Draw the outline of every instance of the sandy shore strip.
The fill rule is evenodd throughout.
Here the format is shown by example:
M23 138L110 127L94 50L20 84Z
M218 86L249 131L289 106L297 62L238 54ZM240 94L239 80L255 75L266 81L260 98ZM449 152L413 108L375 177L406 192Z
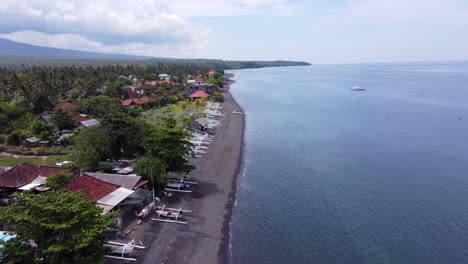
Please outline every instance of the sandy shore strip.
M163 199L163 203L171 207L193 210L193 213L184 215L189 225L183 225L151 221L149 218L154 217L154 213L145 219L142 225L130 225L127 229L134 228L134 232L128 235L127 239L134 239L143 243L147 248L136 253L137 263L190 263L197 264L226 263L228 259L229 225L236 186L236 180L240 167L243 147L244 115L235 112L243 112L229 92L229 85L226 85L223 93L225 101L222 105L222 111L225 116L219 117L222 125L218 127L213 141L201 158L195 159L191 162L198 168L190 176L190 180L195 180L199 184L192 187L193 193L175 193L172 197ZM122 261L117 262L107 259L105 263L122 263Z

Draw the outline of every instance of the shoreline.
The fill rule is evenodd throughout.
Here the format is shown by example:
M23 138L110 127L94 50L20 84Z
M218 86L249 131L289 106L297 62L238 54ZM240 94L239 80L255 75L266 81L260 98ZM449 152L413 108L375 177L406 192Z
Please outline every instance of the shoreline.
M230 225L233 213L234 206L236 199L238 180L242 168L244 163L243 161L245 152L245 139L246 121L244 109L239 105L230 91L231 87L236 81L232 79L236 76L233 73L232 76L229 76L229 81L227 84L227 92L230 96L235 106L240 109L243 114L240 150L237 160L237 164L238 163L232 178L232 185L231 190L229 194L229 201L226 207L227 212L224 217L222 233L223 233L223 238L220 245L218 255L219 259L219 263L230 263L231 255L230 247L231 237L231 230Z
M192 263L196 264L225 263L230 262L230 224L236 195L238 176L243 165L245 122L245 116L232 112L243 111L230 92L231 85L235 82L233 76L229 76L230 81L221 89L225 100L222 104L222 112L224 116L220 117L221 126L217 130L213 141L201 158L194 159L190 162L198 168L190 174L189 178L196 181L200 184L194 186L192 194L184 194L176 193L171 197L164 197L163 203L172 207L193 210L192 214L185 214L188 225L184 225L156 222L150 220L154 213L146 218L141 226L131 224L126 230L135 229L127 236L126 240L142 241L147 248L134 256L138 259L137 263ZM106 260L106 263L118 263L114 262Z

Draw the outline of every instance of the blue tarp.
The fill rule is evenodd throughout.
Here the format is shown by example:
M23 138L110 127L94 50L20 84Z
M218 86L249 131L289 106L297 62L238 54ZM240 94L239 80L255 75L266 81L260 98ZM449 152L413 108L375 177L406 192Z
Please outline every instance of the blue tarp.
M5 242L10 241L8 240L15 238L13 237L15 236L4 233L0 232L0 241ZM1 244L0 243L0 248L4 247Z

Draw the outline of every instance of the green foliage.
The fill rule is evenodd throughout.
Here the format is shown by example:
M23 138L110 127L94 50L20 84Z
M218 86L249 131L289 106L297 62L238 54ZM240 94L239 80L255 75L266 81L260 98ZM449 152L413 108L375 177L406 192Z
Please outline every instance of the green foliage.
M215 91L211 93L210 96L211 101L218 102L224 102L224 97L220 91Z
M179 129L174 127L176 121L169 119L166 125L158 126L153 127L147 135L145 136L143 144L147 156L158 158L165 166L168 172L173 172L187 174L196 168L188 163L187 157L188 157L193 155L192 150L193 144L187 140L191 135L183 129Z
M36 136L42 140L51 140L51 138L56 130L55 126L44 121L39 119L37 119L30 123L29 129L32 133L32 134Z
M27 122L28 118L26 109L24 107L17 105L4 104L0 104L0 133L10 133L17 129L24 128L24 122Z
M6 141L6 136L2 135L0 135L0 145L4 144Z
M8 135L6 141L7 145L15 146L19 146L21 143L22 138L21 138L20 134L16 131L15 131Z
M110 158L117 160L121 158L131 158L137 154L140 146L142 137L141 128L138 123L123 111L112 110L104 116L102 120L102 126L110 142L111 146Z
M200 99L196 99L194 102L195 106L198 107L206 106L207 102L207 98L198 98Z
M202 111L202 109L198 108L193 104L189 102L181 102L177 103L179 104L156 109L152 109L141 114L141 119L153 125L159 126L165 124L168 119L175 119L176 123L175 127L179 129L183 129L191 122L193 118L198 116Z
M155 185L159 186L163 186L166 184L167 180L166 166L162 161L155 157L146 156L142 156L137 161L133 168L136 173L141 176L147 179Z
M51 121L59 130L63 130L65 129L69 130L75 128L76 124L70 111L66 109L60 109L56 110L52 112L51 117Z
M49 176L46 180L46 186L49 187L54 190L58 190L60 188L64 186L68 183L74 178L74 174L72 173L62 172L64 173L59 173L55 175Z
M99 125L94 127L86 128L81 131L75 139L74 142L72 158L76 167L83 171L88 171L97 170L99 167L99 162L107 160L111 153L112 149L111 141L110 141L105 129Z
M96 201L84 201L81 192L74 193L67 191L51 191L40 195L29 193L17 193L12 196L22 201L6 208L1 208L0 221L13 224L16 237L6 243L6 245L0 252L3 257L2 263L74 263L78 264L99 263L104 263L103 257L109 250L103 245L108 239L111 229L115 227L115 223L112 219L117 214L113 213L101 215L102 209L96 206ZM37 247L33 247L23 242L33 240Z
M215 77L211 77L207 79L206 78L205 83L208 83L213 84L213 87L218 88L222 86L223 84L223 82L219 80L214 78Z
M98 169L98 171L107 173L111 173L112 171L112 162L102 161L103 162L99 162Z
M81 101L81 105L79 109L84 113L95 116L99 118L103 117L107 113L112 110L119 109L121 105L121 99L104 95L99 95L101 96L97 96L86 98Z

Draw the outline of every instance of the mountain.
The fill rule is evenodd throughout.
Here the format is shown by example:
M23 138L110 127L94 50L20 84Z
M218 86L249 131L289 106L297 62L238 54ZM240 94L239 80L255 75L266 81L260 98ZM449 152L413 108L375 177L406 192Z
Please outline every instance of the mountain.
M17 42L11 40L5 39L0 38L0 55L17 56L47 57L50 58L87 59L100 59L98 58L107 59L148 59L152 57L138 56L118 54L108 54L92 52L54 48L38 46Z
M255 68L268 67L291 66L302 66L311 64L305 62L285 61L229 61L210 59L186 59L142 56L119 54L108 54L92 52L73 50L45 47L22 43L0 38L0 66L7 67L20 67L36 65L50 65L54 66L69 65L95 65L120 64L136 64L145 65L157 63L197 64L202 64L212 68L221 69L232 69Z

